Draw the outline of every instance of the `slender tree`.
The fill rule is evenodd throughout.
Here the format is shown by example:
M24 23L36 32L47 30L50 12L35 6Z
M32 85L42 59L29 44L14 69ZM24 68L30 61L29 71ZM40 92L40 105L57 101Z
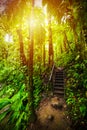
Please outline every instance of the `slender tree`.
M52 38L52 34L51 21L51 16L49 12L48 14L48 29L49 37L48 35L49 39L49 67L52 67L53 63L53 47Z
M30 48L29 51L29 57L28 64L29 70L28 68L29 82L29 103L31 103L30 108L29 108L31 112L31 115L29 120L32 122L34 122L36 119L36 117L34 105L34 97L33 93L34 89L33 80L33 63L34 53L33 55L34 51L33 53L34 49L34 29L32 21L34 16L34 0L31 1L32 6L31 10L30 23L30 39L29 43L30 41L29 48Z
M45 61L46 57L45 46L45 42L43 45L43 63L44 69L46 64L45 62L46 60Z
M23 38L21 29L20 29L16 31L18 32L17 33L19 37L20 50L20 59L23 65L27 65L26 58L24 53L24 49Z

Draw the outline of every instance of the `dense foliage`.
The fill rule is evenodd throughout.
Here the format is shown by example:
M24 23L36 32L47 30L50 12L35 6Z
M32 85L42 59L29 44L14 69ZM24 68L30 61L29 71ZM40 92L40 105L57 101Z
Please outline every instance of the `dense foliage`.
M4 126L7 130L11 127L17 130L18 129L25 129L29 122L29 118L31 114L31 111L29 111L29 106L31 103L29 105L28 101L28 95L27 80L27 76L25 74L26 69L25 67L21 67L17 62L11 63L10 63L5 59L0 62L0 123L2 120L2 128L3 130L3 123L5 122L4 118L5 116L7 125L5 126ZM34 99L35 108L37 108L39 102L41 97L40 98L41 85L41 81L39 76L35 77L34 78L34 82L35 88L34 93L35 101Z
M18 0L17 2L14 0L7 3L5 11L1 14L0 21L0 129L4 129L9 130L9 128L16 130L25 130L27 126L31 123L35 115L31 112L34 112L38 106L41 99L41 93L42 91L46 93L50 90L50 86L48 83L50 72L50 68L52 68L53 62L53 58L55 64L57 67L62 66L65 70L66 76L65 83L66 81L65 94L66 101L68 108L70 117L72 121L73 127L79 130L86 129L87 123L87 11L86 13L87 5L87 0L80 1L74 0L43 0L44 8L40 6L40 7L34 6L34 1ZM4 124L8 124L5 127Z
M75 127L79 129L87 129L86 127L87 125L87 75L86 73L87 69L86 64L87 66L87 60L83 60L83 62L80 61L80 57L81 56L77 55L74 60L73 60L69 66L71 66L67 69L66 74L67 74L66 89L66 101L69 109L69 113L72 121L73 127Z

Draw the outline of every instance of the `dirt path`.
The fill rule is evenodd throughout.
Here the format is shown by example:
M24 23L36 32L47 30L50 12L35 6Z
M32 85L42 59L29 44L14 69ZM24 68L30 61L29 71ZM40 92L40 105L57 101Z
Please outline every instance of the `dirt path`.
M46 98L41 101L39 108L37 111L37 116L38 120L34 126L32 124L32 126L31 130L41 130L39 129L44 130L73 130L70 128L71 124L70 120L67 114L67 111L66 104L63 98L53 97L49 98Z

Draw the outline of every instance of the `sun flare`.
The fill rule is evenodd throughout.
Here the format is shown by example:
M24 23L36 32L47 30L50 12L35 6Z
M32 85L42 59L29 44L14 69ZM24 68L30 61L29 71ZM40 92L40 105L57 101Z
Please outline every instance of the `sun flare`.
M5 42L12 43L13 41L13 36L9 34L6 34L4 38Z

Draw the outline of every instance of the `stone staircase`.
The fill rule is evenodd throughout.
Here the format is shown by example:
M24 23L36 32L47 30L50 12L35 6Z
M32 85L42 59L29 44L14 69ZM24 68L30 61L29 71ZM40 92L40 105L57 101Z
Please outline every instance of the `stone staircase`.
M53 83L53 94L59 96L64 96L64 73L63 69L58 69L54 71L56 72L55 73Z

